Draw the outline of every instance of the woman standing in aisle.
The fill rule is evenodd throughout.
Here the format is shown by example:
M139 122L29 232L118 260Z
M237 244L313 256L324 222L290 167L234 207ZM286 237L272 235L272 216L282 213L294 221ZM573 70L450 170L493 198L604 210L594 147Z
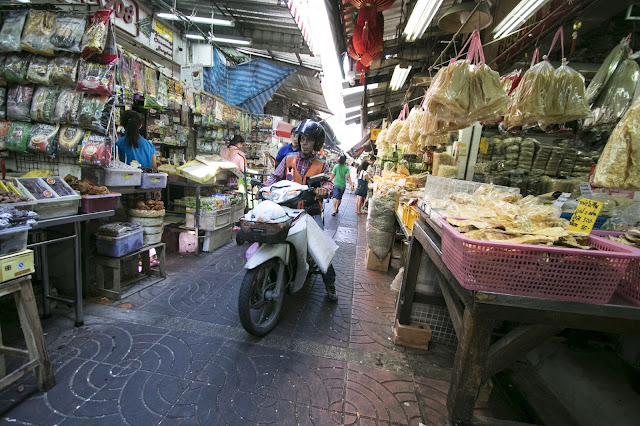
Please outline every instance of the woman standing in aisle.
M365 160L361 164L358 169L358 186L355 193L357 197L356 200L356 214L366 214L366 212L362 211L362 206L366 197L368 193L368 183L373 181L367 172L369 166L369 162Z
M128 110L123 114L121 122L126 134L116 142L119 160L131 164L134 160L143 168L151 168L155 171L157 167L155 148L151 142L143 138L140 134L140 130L142 123L140 116L132 110Z
M239 135L235 135L229 143L228 147L221 150L220 155L222 158L233 163L237 166L241 173L245 174L246 170L246 157L243 151L244 142L244 138Z
M346 183L348 180L351 185L351 181L349 173L349 168L346 164L346 157L344 154L339 157L338 163L333 168L332 172L334 177L333 180L334 187L333 188L333 209L332 216L335 216L338 212L341 201L346 188Z

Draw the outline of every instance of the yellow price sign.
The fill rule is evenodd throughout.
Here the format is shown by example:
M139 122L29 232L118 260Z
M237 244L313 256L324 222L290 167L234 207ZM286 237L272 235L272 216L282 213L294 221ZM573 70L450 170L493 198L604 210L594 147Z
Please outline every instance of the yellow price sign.
M373 128L375 129L371 129L371 135L370 139L373 141L377 140L378 135L381 131L383 129L377 128Z
M604 203L585 198L580 198L579 203L575 211L570 220L567 230L590 234L594 226L600 212Z
M486 155L488 151L489 145L486 139L487 138L482 137L480 141L479 148L482 153Z

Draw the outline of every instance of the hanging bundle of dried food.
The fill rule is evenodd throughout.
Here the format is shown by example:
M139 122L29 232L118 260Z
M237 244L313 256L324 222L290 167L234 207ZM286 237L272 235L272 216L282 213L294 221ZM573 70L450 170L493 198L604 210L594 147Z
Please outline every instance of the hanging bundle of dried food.
M628 57L631 52L630 43L631 38L629 35L619 43L609 54L594 76L586 90L587 102L591 105L593 105L599 97L600 93L611 77L621 62Z

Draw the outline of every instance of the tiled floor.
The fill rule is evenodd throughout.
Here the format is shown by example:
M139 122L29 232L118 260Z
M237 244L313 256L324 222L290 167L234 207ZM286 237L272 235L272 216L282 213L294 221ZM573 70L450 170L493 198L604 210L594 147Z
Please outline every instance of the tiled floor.
M444 424L446 413L445 404L454 352L453 348L432 343L428 352L394 346L391 340L396 295L388 288L394 274L368 271L363 265L366 244L365 217L354 215L355 199L347 194L338 217L327 216L326 231L341 246L334 262L337 273L338 304L328 302L321 278L316 275L307 286L287 299L281 323L270 335L260 339L249 336L240 325L237 310L238 291L244 275L244 250L233 243L201 257L173 256L168 259L169 279L116 303L87 303L85 327L74 328L71 314L59 314L44 322L57 385L47 393L38 392L30 375L0 393L0 408L3 412L3 423L22 424L105 425L198 424L206 425L273 424L285 425L310 424Z

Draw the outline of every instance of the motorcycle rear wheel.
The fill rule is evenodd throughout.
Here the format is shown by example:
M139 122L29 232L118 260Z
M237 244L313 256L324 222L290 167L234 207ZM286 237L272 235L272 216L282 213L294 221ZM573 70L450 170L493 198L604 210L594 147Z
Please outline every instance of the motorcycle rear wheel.
M277 300L267 300L264 294L268 291L275 291L276 287L279 263L279 259L272 259L259 266L246 272L239 294L238 305L239 316L243 327L247 332L255 336L261 337L267 334L273 330L277 324L281 316L284 299L285 289L281 289L280 294Z

